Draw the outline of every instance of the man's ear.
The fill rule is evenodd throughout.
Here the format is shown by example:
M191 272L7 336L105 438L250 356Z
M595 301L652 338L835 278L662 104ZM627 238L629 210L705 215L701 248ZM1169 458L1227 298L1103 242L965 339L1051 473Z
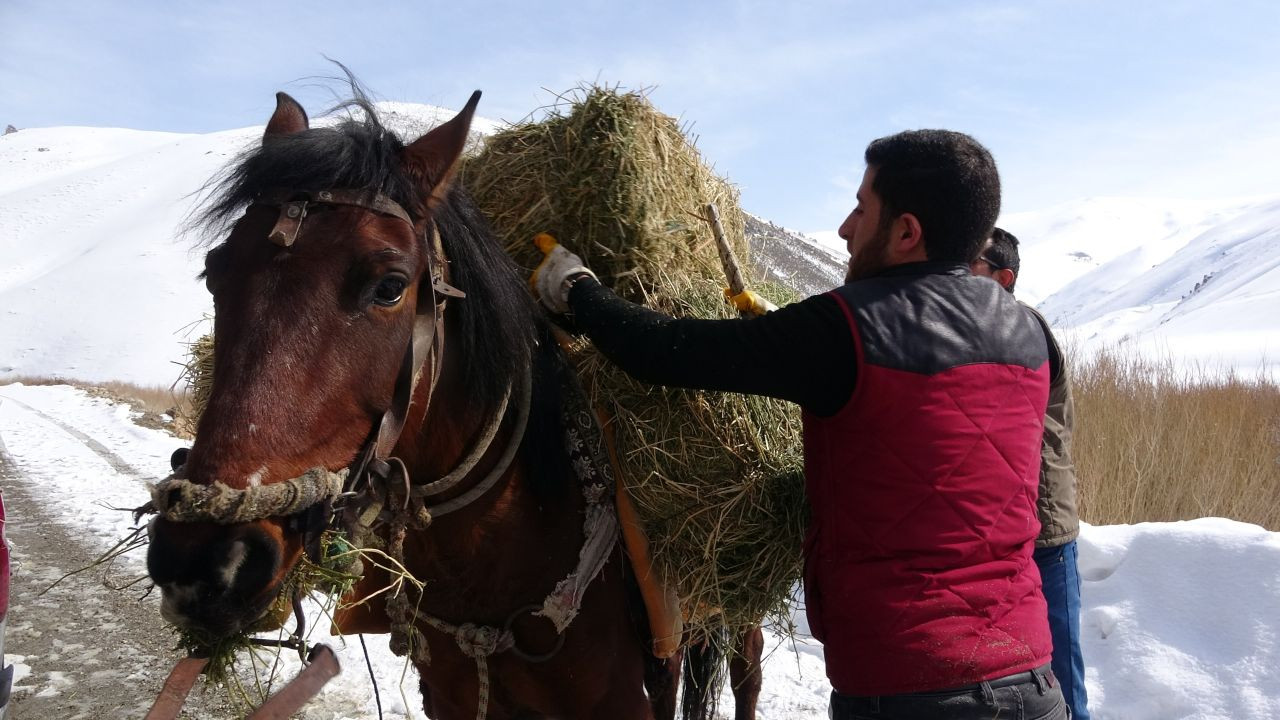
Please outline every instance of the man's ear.
M1016 279L1015 273L1011 269L1005 268L994 271L991 277L1007 291L1012 286Z
M898 256L905 260L923 260L928 259L923 236L923 231L918 218L913 213L903 213L895 220L891 232L891 247Z

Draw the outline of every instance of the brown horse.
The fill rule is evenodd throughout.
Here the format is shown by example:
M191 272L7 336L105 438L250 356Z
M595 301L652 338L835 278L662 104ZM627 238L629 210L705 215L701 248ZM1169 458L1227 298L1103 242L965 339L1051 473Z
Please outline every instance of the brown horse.
M281 92L261 145L243 155L218 185L202 219L226 237L207 254L204 278L214 298L216 355L211 397L183 466L152 496L162 515L151 524L148 571L162 593L162 613L174 625L219 636L249 630L260 624L318 531L330 522L335 478L347 507L338 518L372 517L371 530L387 548L401 543L405 567L428 584L420 596L405 589L412 611L408 635L428 716L454 719L535 717L648 718L653 712L644 684L650 679L654 706L667 706L659 665L652 660L627 565L613 534L591 532L594 486L566 448L566 365L546 320L531 301L522 278L466 195L452 183L479 93L456 118L406 145L380 124L372 107L356 92L365 119L312 129L301 106ZM183 493L203 489L244 502L277 484L301 491L307 477L326 487L311 506L213 518L177 512ZM346 632L394 632L394 623L375 602L337 618ZM599 563L582 565L588 551L601 555Z

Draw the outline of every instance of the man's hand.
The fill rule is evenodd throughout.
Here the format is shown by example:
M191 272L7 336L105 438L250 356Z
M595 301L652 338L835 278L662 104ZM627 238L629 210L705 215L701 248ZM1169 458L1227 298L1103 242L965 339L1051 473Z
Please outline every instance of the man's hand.
M533 238L533 242L544 254L544 259L534 271L530 279L530 285L539 301L552 312L562 314L569 312L568 295L574 282L584 276L596 277L594 273L584 265L582 259L561 246L551 234L541 233Z
M733 294L731 289L727 288L723 291L727 299L740 313L758 316L777 310L776 306L753 291L747 290L737 294Z

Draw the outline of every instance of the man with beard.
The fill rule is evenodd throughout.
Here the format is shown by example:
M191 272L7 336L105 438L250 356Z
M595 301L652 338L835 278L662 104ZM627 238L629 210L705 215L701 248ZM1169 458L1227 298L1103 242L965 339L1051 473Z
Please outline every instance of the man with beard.
M990 152L966 134L922 129L879 139L869 144L857 205L839 229L851 254L845 285L758 318L732 320L675 319L626 302L601 285L575 254L555 245L533 276L539 298L551 311L565 314L612 361L640 380L664 385L759 394L797 402L803 410L807 494L812 517L805 545L805 603L811 630L824 646L833 718L1027 718L1063 720L1068 714L1051 669L1046 607L1032 558L1042 425L1048 394L1048 354L1045 337L1037 321L996 284L970 274L969 266L991 233L1001 200L998 174Z

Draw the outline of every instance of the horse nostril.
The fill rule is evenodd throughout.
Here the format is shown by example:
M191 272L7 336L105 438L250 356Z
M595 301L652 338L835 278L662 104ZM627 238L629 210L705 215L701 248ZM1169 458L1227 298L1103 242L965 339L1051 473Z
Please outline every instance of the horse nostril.
M177 448L171 455L170 461L171 463L171 469L175 472L185 464L190 452L190 448Z
M148 550L148 572L163 592L162 614L176 625L199 628L221 634L232 632L249 625L260 617L274 598L279 584L277 574L283 560L281 549L269 533L254 525L220 526L197 523L176 523L157 519L152 526L152 541Z

